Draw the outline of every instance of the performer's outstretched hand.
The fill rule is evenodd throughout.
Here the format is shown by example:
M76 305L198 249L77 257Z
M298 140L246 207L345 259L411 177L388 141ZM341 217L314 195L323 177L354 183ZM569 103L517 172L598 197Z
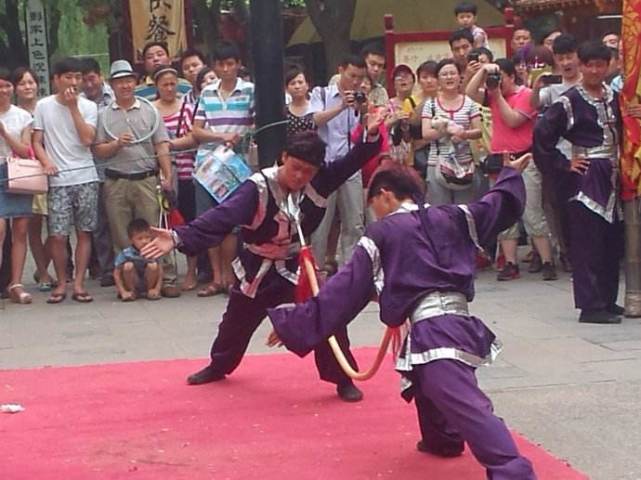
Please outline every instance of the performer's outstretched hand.
M154 239L142 248L141 254L146 258L155 260L171 252L175 247L173 238L170 230L151 227L151 229L154 235Z
M516 159L512 160L511 156L509 154L505 154L503 161L503 165L511 167L518 171L522 173L532 159L532 153L527 153Z
M270 347L282 347L283 343L278 336L274 330L272 330L272 331L269 335L266 341L266 345Z

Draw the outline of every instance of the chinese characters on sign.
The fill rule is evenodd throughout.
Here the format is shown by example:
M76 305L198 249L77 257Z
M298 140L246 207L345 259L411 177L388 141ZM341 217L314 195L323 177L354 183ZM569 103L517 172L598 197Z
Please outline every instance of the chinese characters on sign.
M42 0L28 0L26 7L26 23L28 47L30 65L36 74L39 85L39 96L42 97L50 94L49 71L49 62L47 40L46 15Z
M415 71L418 66L423 62L427 60L439 61L452 55L448 41L444 40L425 40L427 41L408 42L398 43L394 45L395 64L405 64L411 67ZM505 57L506 51L505 40L497 38L489 38L490 47L496 58Z
M139 59L144 45L149 42L166 42L171 56L176 55L187 47L185 24L184 5L184 0L138 0L129 2L134 52L134 56Z

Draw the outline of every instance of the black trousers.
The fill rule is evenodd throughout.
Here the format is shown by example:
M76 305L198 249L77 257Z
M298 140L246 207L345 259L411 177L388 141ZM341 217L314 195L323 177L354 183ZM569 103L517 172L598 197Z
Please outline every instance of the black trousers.
M272 270L266 276L261 283L259 290L253 299L246 296L240 291L238 281L232 289L228 305L218 329L218 333L212 345L210 354L213 368L218 372L228 374L234 371L240 363L245 353L252 335L266 316L267 309L275 307L281 304L293 302L295 286ZM315 362L321 379L338 385L351 381L338 364L328 344L324 344L315 350ZM349 349L350 345L346 327L339 332L335 332L336 339L352 367L357 368L356 362Z
M568 206L571 241L570 257L573 269L573 286L575 306L580 309L588 311L603 310L615 304L618 294L620 261L623 255L624 243L622 222L617 221L611 224L595 213L589 210L581 203L573 201Z

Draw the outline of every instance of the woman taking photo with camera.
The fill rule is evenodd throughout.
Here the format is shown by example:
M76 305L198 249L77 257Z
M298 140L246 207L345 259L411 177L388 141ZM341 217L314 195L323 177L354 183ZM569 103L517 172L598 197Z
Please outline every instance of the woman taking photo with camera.
M529 88L517 85L517 74L514 63L507 59L499 59L494 63L485 65L471 79L466 89L466 93L477 102L489 105L492 113L493 129L490 147L493 159L500 159L497 164L502 164L502 155L507 154L517 157L531 151L534 125L537 111L530 105L532 92ZM549 230L542 203L542 176L532 161L523 173L526 189L526 204L523 219L525 228L542 260L542 280L556 280L557 276L553 262ZM516 279L520 276L517 257L519 232L517 223L499 235L500 244L505 260L505 265L498 274L497 280L504 281Z

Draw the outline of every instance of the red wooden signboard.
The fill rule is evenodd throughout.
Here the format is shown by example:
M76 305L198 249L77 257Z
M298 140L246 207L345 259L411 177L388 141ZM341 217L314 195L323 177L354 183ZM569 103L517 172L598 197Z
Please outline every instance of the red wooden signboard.
M390 96L394 96L394 91L392 74L394 66L401 63L407 64L415 71L418 65L428 60L439 60L450 56L450 50L448 40L453 31L411 32L394 32L394 21L392 15L385 15L384 21L385 29L384 37L385 41L387 88ZM511 57L512 53L510 43L515 26L513 22L514 17L512 8L506 8L505 13L505 26L484 27L492 50L496 58L505 57Z

